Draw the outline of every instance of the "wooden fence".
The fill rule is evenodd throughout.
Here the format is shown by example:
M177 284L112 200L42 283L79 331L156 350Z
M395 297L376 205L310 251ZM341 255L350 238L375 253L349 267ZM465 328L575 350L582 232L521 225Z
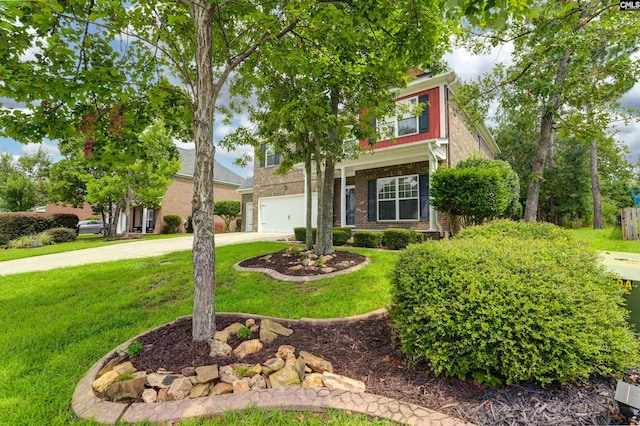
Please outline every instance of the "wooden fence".
M623 240L640 240L640 208L633 208L631 207L622 209L621 214L621 223L623 236Z

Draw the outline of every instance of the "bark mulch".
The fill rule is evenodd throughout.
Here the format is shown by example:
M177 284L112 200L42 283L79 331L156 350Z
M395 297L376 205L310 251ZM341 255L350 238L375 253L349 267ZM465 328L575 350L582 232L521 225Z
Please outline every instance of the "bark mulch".
M192 320L185 318L153 331L138 339L143 346L142 353L132 361L136 369L154 372L161 368L177 372L184 368L210 364L226 365L239 362L248 363L260 363L273 356L280 345L286 344L318 355L332 362L336 373L364 381L368 392L416 404L481 425L593 425L624 424L619 414L617 404L614 400L615 383L613 379L595 378L583 386L542 387L530 384L511 385L488 388L471 381L448 377L437 377L430 373L428 365L422 364L409 368L392 331L388 318L365 320L343 325L316 325L281 322L295 331L290 337L280 336L274 343L264 345L261 351L239 360L233 354L227 357L210 358L208 344L192 342ZM247 267L269 267L285 274L311 275L320 274L319 268L311 269L309 264L298 271L290 271L290 266L299 264L312 253L300 252L295 253L296 249L285 249L270 255L245 260L239 265ZM360 254L336 250L336 257L322 264L337 269L351 261L357 264L365 260ZM216 327L219 331L234 322L245 323L246 317L217 316ZM241 342L232 336L228 342L233 348ZM255 331L253 338L259 338Z

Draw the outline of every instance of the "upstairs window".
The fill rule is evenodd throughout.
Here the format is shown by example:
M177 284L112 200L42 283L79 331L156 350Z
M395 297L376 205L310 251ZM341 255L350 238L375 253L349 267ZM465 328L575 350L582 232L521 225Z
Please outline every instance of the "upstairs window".
M377 122L377 128L383 140L391 139L395 137L400 137L422 133L429 132L429 99L427 94L419 96L399 101L398 104L406 107L410 111L400 112L401 115L397 117L388 117L381 119ZM423 112L418 116L414 116L412 111L419 102L425 105Z
M273 147L268 146L265 144L261 144L261 151L262 155L260 161L260 167L264 167L273 166L280 164L281 160L280 159L280 154L275 151Z
M412 111L407 111L405 116L398 117L397 122L397 137L418 133L418 116L412 116ZM401 106L405 106L411 108L415 107L417 104L417 97L398 102Z

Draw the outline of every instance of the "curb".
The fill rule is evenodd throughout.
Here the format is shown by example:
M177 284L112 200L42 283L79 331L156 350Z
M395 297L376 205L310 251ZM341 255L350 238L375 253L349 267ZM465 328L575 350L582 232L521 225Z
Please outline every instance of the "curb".
M250 407L262 409L277 408L289 411L307 411L322 412L328 409L347 410L369 416L392 420L399 423L411 425L440 426L472 426L472 424L420 406L385 397L367 393L360 393L324 388L300 388L253 390L242 393L203 397L183 400L158 403L119 403L102 400L95 395L92 384L98 372L110 357L119 350L125 350L129 343L156 329L156 327L128 340L105 355L91 367L75 388L72 399L71 406L79 418L106 424L114 424L119 421L138 422L146 420L154 422L169 422L185 418L222 415L229 411L240 411ZM376 319L385 317L389 314L384 307L375 311L345 318L317 319L302 318L298 320L292 320L251 314L235 313L216 313L220 316L240 316L257 319L268 319L285 322L289 324L347 324L367 319ZM177 318L173 323L186 320L192 316L183 316Z

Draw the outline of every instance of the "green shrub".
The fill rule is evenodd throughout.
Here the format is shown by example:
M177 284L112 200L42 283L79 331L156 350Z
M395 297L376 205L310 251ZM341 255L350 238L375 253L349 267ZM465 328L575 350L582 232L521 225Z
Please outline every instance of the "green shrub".
M494 238L511 237L521 239L527 239L562 240L573 239L573 236L562 229L552 224L546 222L534 223L530 223L522 221L517 222L506 219L498 219L481 226L474 226L464 229L455 237L459 239L481 237Z
M131 342L130 342L126 349L126 351L130 358L134 358L138 356L142 352L143 346L139 341L135 340Z
M224 220L225 224L225 232L230 232L230 225L231 221L238 217L241 213L241 202L233 200L223 200L214 203L214 210L215 214L219 216Z
M78 215L73 214L53 214L51 228L67 228L75 230L79 221Z
M383 233L378 231L357 231L353 233L354 246L359 247L377 248L381 246L383 237Z
M252 331L248 327L244 326L239 329L238 330L236 334L239 339L244 340L250 340L252 336Z
M46 232L41 233L36 235L30 235L22 236L8 242L7 246L10 248L32 248L45 246L53 244L53 237Z
M44 231L53 227L52 224L53 220L52 216L39 213L0 213L0 245L7 244L10 240L14 240L22 236L34 235Z
M339 230L343 232L347 233L348 239L351 238L352 234L352 228L348 227L336 227L332 229L335 230Z
M166 232L167 234L171 234L176 233L176 232L178 228L182 223L182 219L180 216L176 215L164 215L163 219L166 225Z
M393 228L389 228L384 231L383 236L384 243L387 248L394 250L398 250L406 248L409 244L413 244L417 242L418 236L416 232L412 230L404 229Z
M63 227L53 228L44 232L51 236L53 243L61 243L73 241L77 240L77 235L75 230L69 228Z
M306 243L306 227L295 227L294 229L294 233L296 240L302 242L302 243ZM312 238L315 243L316 237L316 228L312 228Z
M333 244L336 246L341 246L345 244L346 244L350 237L350 232L348 232L341 228L334 228L332 232L333 232Z
M547 238L556 232L541 231L542 238L536 238L533 231L527 229L535 224L515 224L513 233L532 235L528 238L512 237L499 232L485 237L477 230L478 236L410 246L400 254L393 275L391 312L394 328L410 363L428 361L436 374L471 378L489 384L524 382L559 383L579 382L593 374L607 375L618 373L636 361L639 345L627 324L621 288L599 263L595 252L569 235L564 238Z

